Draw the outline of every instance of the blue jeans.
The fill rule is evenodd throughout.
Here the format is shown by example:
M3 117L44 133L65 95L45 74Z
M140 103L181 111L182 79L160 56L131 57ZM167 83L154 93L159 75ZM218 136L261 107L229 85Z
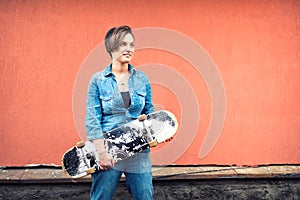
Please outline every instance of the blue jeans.
M112 169L105 171L98 171L92 175L92 179L91 200L111 200L117 187L119 181L123 172L124 172L126 179L126 185L129 191L132 195L135 200L152 200L153 198L152 169L150 158L149 150L147 150L142 153L140 153L130 158L123 161L118 162Z

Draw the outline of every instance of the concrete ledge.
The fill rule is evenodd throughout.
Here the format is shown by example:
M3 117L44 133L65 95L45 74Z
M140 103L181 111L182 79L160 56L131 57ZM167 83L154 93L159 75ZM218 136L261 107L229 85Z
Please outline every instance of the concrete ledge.
M230 166L175 166L157 167L153 167L153 180L180 180L207 179L250 178L300 178L300 165L271 165L269 166L246 167ZM34 167L22 167L18 168L8 167L4 167L0 168L0 183L75 183L73 182L87 183L91 182L90 176L78 179L72 179L65 176L60 167L42 166L36 166ZM124 182L124 177L120 180Z
M273 166L243 167L231 166L180 166L154 167L153 171L154 199L160 200L197 199L202 199L207 200L216 199L233 200L237 199L241 200L256 199L280 199L291 200L300 199L300 165L275 165ZM0 200L18 199L29 200L39 199L58 200L89 200L91 181L90 177L83 178L74 180L66 177L59 167L39 166L34 167L22 168L0 168ZM114 196L113 200L128 200L132 199L131 195L128 191L123 177L119 184Z

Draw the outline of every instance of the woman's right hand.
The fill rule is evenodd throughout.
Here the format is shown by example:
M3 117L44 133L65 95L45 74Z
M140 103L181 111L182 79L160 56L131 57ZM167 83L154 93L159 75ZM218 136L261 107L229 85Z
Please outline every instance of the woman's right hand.
M93 141L98 152L99 159L100 165L100 169L103 170L108 170L114 166L114 161L111 155L108 153L107 152L104 145L104 139L98 139Z

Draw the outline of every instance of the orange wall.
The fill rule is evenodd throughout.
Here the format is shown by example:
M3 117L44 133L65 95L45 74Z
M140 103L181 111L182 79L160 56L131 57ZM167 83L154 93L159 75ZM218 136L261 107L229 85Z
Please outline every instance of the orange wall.
M199 157L200 149L207 134L211 121L216 116L212 115L213 104L209 86L206 81L188 61L173 53L160 50L146 49L137 51L133 63L137 67L150 63L155 63L167 66L185 79L185 86L193 89L199 110L199 121L192 139L188 127L178 133L178 138L187 140L190 144L185 148L178 150L182 141L175 138L173 142L161 149L153 149L154 154L161 151L162 159L172 155L173 151L182 151L181 157L171 162L177 164L230 164L244 165L300 163L300 94L299 90L300 80L300 2L296 0L286 1L262 1L256 0L248 1L236 0L229 3L222 1L164 1L101 1L92 0L86 1L15 1L1 0L0 5L0 65L1 69L0 80L1 93L0 144L0 166L21 166L29 164L60 164L62 153L84 135L75 123L77 119L72 106L76 82L83 63L97 45L101 43L106 32L112 26L127 24L133 28L158 27L182 33L201 46L213 61L222 81L226 96L226 114L223 128L216 143L205 157ZM181 123L189 120L189 113L180 108L185 102L177 98L176 89L168 90L168 87L153 83L154 103L175 112ZM103 68L107 63L108 57L99 57L99 68ZM178 84L178 91L184 91L184 87ZM159 158L155 158L154 163L161 164ZM148 39L139 37L137 41L146 41ZM190 97L185 97L188 102Z

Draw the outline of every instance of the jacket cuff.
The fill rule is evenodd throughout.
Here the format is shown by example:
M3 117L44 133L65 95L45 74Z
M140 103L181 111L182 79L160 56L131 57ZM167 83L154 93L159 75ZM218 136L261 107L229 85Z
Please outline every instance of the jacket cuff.
M103 139L104 137L102 131L92 131L87 134L87 139L90 141L98 139Z

